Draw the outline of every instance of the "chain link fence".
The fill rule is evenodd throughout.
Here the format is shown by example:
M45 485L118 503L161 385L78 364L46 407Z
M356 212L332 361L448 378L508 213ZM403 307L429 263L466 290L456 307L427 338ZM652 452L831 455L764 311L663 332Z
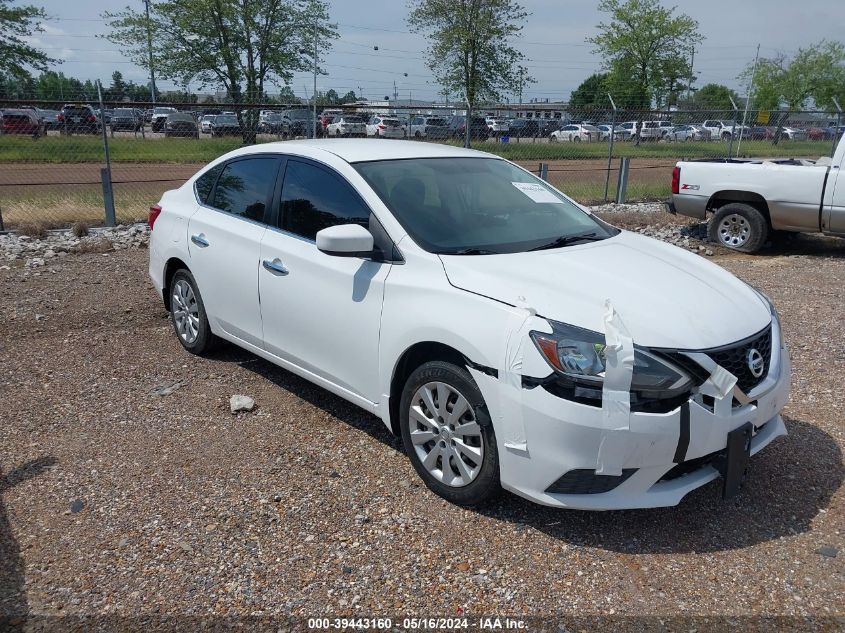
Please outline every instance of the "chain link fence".
M0 216L5 230L31 223L47 228L68 226L78 221L97 226L111 221L106 204L113 195L115 223L145 220L149 206L159 200L163 191L177 187L212 159L242 145L314 137L359 136L378 137L381 142L402 139L470 146L507 158L543 177L580 202L664 200L669 194L671 170L677 160L788 157L815 159L831 153L844 128L839 112L810 112L711 110L685 111L577 110L554 104L531 104L477 108L468 125L463 107L437 105L406 107L362 103L316 109L301 105L258 104L254 105L162 103L90 102L0 101L3 114L0 139ZM625 181L624 193L619 191L620 175Z

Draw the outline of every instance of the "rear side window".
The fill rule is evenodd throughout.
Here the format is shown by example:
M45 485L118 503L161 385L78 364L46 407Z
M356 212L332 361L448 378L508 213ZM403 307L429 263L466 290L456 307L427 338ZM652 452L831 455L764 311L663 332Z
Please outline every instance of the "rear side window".
M203 204L206 203L216 181L218 176L225 165L220 164L212 168L207 171L195 181L195 190L198 201Z
M311 164L288 159L281 201L281 229L309 239L315 239L318 231L331 226L346 224L358 224L368 227L370 211L352 190L349 185L334 173Z
M267 202L275 182L278 165L278 159L267 157L259 157L234 161L226 165L219 177L212 196L211 207L255 221L263 221Z

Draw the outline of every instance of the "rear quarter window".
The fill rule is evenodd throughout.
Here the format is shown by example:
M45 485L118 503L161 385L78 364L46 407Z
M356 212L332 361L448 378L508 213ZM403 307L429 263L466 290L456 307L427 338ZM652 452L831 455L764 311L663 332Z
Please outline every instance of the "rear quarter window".
M215 183L224 166L225 165L220 164L208 170L195 181L194 186L195 194L198 201L202 204L206 204Z

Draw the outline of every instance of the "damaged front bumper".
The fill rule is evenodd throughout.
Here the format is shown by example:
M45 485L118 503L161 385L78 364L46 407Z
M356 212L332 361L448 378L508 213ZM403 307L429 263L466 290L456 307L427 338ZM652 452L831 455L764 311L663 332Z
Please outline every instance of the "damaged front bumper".
M766 377L746 395L737 389L720 398L696 392L685 402L665 413L630 411L626 429L609 429L602 420L602 408L559 397L541 387L510 388L495 377L475 371L474 376L491 408L510 412L521 411L520 429L524 442L517 445L508 442L509 430L496 428L499 453L501 483L504 488L540 504L565 508L603 510L663 507L676 505L689 492L719 477L723 466L729 433L750 422L753 428L750 449L751 456L787 431L780 413L788 401L791 369L787 349L781 344L774 344ZM773 321L773 341L780 341L779 323ZM499 412L490 410L495 421ZM614 456L608 468L607 456ZM605 459L604 468L596 468Z

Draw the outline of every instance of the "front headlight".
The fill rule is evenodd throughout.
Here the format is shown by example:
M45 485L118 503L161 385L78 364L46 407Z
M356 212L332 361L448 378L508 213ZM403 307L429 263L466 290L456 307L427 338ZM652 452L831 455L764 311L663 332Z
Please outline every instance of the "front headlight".
M768 305L772 317L773 325L777 325L777 330L779 334L779 348L784 348L785 344L783 333L778 313L771 298L762 290L751 284L746 284Z
M601 333L549 320L553 330L552 334L534 331L530 334L539 351L556 372L578 384L599 390L603 384L606 366L605 351L606 345L605 336ZM693 387L693 379L681 369L671 365L654 353L642 347L635 345L634 363L631 390L659 397L675 395Z

